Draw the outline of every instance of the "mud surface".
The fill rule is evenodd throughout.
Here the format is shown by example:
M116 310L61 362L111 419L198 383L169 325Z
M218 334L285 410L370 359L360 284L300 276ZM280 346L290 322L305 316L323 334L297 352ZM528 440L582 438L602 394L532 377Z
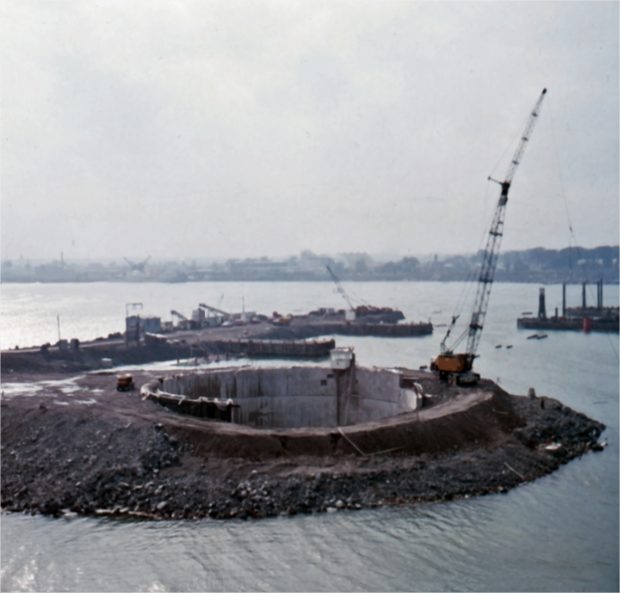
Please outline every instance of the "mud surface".
M393 417L383 435L362 425L347 428L343 434L334 429L279 431L261 431L181 416L139 396L139 392L117 393L112 372L71 377L66 374L46 377L15 374L3 384L1 504L7 510L56 515L73 512L86 515L101 514L149 518L258 518L286 514L319 512L443 500L505 491L557 469L560 465L588 451L599 449L598 439L604 426L547 397L529 398L509 395L489 381L481 385L483 393L464 406L445 400L451 411L443 415L440 408ZM144 372L134 374L139 385L158 375ZM467 401L467 390L454 390L454 401Z

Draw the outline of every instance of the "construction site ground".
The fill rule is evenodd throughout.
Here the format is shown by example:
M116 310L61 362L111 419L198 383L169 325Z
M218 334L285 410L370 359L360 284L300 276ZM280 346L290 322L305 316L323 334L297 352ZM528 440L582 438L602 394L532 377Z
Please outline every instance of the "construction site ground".
M503 492L555 470L564 463L588 451L601 449L597 441L604 426L547 397L510 396L492 382L483 382L476 392L437 384L437 389L447 389L443 403L429 410L397 416L386 421L350 427L265 431L179 415L139 396L139 391L116 392L116 373L102 372L77 375L15 372L2 378L2 505L5 510L58 515L71 513L159 519L174 518L259 518L285 514L344 511L387 505L434 501ZM134 372L137 386L159 375L153 372ZM294 430L305 434L303 439L289 439Z

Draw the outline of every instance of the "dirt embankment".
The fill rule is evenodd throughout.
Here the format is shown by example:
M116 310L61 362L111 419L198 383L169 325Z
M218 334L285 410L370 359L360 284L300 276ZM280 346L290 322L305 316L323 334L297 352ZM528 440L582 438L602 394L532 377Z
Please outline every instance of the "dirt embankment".
M2 506L9 510L56 515L69 512L157 518L258 518L287 513L330 511L426 501L501 492L550 472L571 459L596 448L603 425L548 398L527 398L508 395L494 384L485 383L490 395L455 413L424 416L411 414L393 418L377 431L352 426L340 432L336 429L273 431L242 429L178 415L151 401L142 401L137 392L122 395L113 390L114 376L104 374L83 376L72 381L39 383L35 395L6 395L2 401ZM24 383L21 392L31 394L34 388Z

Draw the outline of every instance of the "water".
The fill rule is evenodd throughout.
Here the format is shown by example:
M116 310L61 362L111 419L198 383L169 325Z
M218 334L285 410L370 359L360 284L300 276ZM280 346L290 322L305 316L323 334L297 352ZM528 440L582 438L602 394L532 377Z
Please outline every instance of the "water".
M438 504L250 521L217 522L213 521L148 523L85 518L55 519L8 514L2 515L2 591L114 591L331 590L618 591L618 337L601 334L551 333L546 340L526 340L530 332L517 331L515 319L523 311L537 310L538 286L499 283L494 288L476 369L514 393L525 393L530 386L606 423L607 450L571 462L553 474L504 494ZM87 339L121 330L126 302L142 301L146 311L168 319L172 307L188 314L200 301L239 311L244 298L246 309L266 313L302 312L320 306L342 307L343 302L330 283L100 284L3 285L0 323L3 347L24 346L58 340L56 315L60 315L62 337ZM461 283L359 283L346 288L370 303L402 308L408 319L446 323L464 290ZM433 337L394 339L336 337L338 345L354 345L359 364L417 367L428 362L438 349L445 328L436 328ZM547 301L550 313L561 299L561 287L548 286ZM606 287L605 304L618 303L618 287ZM571 287L569 303L579 303L579 287ZM10 392L10 379L3 376L3 388Z

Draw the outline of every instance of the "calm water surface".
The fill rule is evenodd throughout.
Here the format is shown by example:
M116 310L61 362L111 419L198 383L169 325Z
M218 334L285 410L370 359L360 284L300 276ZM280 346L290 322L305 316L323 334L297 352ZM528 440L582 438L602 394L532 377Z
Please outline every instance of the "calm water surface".
M530 386L606 423L607 450L571 462L553 474L504 494L438 504L273 519L255 522L217 521L147 523L101 519L53 519L6 514L1 517L1 585L3 591L155 591L300 590L525 591L618 591L618 337L599 334L550 333L546 340L527 340L528 332L517 331L515 319L524 311L536 311L539 288L535 285L497 284L494 288L476 368L514 393L525 393ZM88 339L122 329L126 302L143 301L145 311L168 319L172 308L188 313L201 301L240 311L243 298L246 309L264 313L302 312L321 306L342 307L343 302L330 283L99 284L3 285L0 321L2 348L57 341L56 315L60 315L62 337ZM461 283L363 283L347 285L348 292L370 303L402 308L409 320L432 320L434 324L446 323L465 289ZM417 366L427 363L437 351L445 328L437 327L432 337L393 339L335 337L339 345L354 345L360 365ZM561 287L547 286L548 311L561 304ZM618 303L618 287L606 287L605 304ZM569 304L580 303L580 287L570 287ZM2 376L3 386L10 393L10 376Z

